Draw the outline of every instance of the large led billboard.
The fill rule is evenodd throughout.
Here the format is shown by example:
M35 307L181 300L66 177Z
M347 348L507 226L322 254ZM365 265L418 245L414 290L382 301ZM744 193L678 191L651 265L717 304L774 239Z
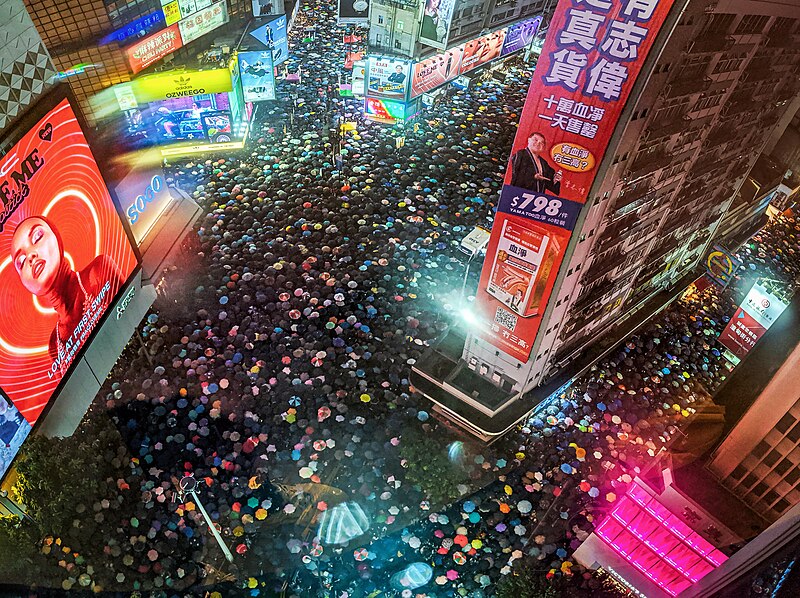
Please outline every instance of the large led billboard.
M405 101L410 80L410 63L406 61L380 57L368 57L367 91L366 96L394 100Z
M11 134L14 144L0 162L0 360L0 389L13 403L28 423L34 424L77 358L89 342L108 308L112 305L137 267L137 258L69 99L53 94L41 100L36 113L21 123Z
M523 362L528 359L548 303L555 276L561 264L574 220L590 192L596 173L632 87L672 4L672 0L654 0L627 2L569 0L557 4L540 58L535 69L521 116L502 190L500 205L538 206L550 219L533 219L531 214L519 214L526 226L535 228L536 236L517 232L518 221L509 237L507 211L498 208L476 298L481 336L492 345Z
M421 26L419 40L422 43L440 49L446 49L456 0L423 0L421 8L422 12Z
M274 71L272 60L272 53L268 51L259 52L255 51L239 52L238 57L244 100L248 102L255 102L276 99Z
M364 24L368 22L369 4L369 0L338 0L337 22L340 24L355 24L359 23Z

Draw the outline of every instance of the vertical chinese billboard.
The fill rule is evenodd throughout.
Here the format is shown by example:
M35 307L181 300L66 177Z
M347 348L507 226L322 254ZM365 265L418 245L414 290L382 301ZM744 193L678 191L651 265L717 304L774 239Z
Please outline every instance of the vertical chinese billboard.
M671 7L673 0L561 0L555 10L542 52L531 81L509 162L476 297L483 339L523 363L529 357L576 219L592 186L599 165L638 74Z
M732 363L736 364L753 348L755 344L772 325L786 308L787 304L757 282L751 289L743 302L718 338L719 342L728 350L724 354Z

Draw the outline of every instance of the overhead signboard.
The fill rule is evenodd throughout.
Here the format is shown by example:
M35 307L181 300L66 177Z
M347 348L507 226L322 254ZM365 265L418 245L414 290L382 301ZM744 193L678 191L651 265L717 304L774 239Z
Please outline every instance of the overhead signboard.
M362 60L354 62L352 71L351 90L352 95L362 97L364 96L366 91L365 84L367 68L367 61Z
M182 17L180 7L178 0L174 0L169 3L162 6L163 13L165 21L168 26L178 22Z
M137 37L143 33L151 33L165 26L165 16L163 10L158 10L141 17L105 36L98 42L98 45L104 45L113 42L121 44L132 38Z
M340 24L363 24L368 22L369 4L369 0L338 0L337 22Z
M268 21L268 22L255 28L250 34L267 48L272 51L272 60L274 65L278 65L288 60L287 22L285 15L281 15Z
M411 86L411 98L415 97L439 87L452 80L458 76L463 54L463 46L458 46L423 61L414 64Z
M127 48L125 51L129 64L134 74L137 73L150 66L164 57L182 47L183 43L178 25L176 24L154 34Z
M421 8L422 12L421 25L419 40L423 44L440 49L446 49L456 0L423 0Z
M256 102L276 99L274 71L271 52L267 50L262 52L251 51L238 53L238 57L244 100L248 102Z
M722 286L726 286L741 263L741 261L719 245L714 245L713 249L708 255L706 259L706 267L707 275L713 280Z
M11 134L18 138L0 163L0 193L2 197L0 216L0 389L31 425L35 423L61 383L68 377L71 367L89 343L104 316L136 269L138 260L69 100L56 97L37 122L36 116Z
M368 73L367 96L394 100L405 101L410 80L410 63L406 61L380 57L369 57L368 64Z
M254 17L260 17L284 14L284 4L283 0L252 0L252 11Z
M651 0L640 2L613 2L609 0L559 2L554 12L543 49L532 78L517 131L476 299L481 338L522 362L528 361L576 218L588 196L601 161L631 89L672 4L672 0Z
M506 31L506 35L500 55L505 56L525 48L534 40L542 20L541 16L519 22L509 26Z
M220 27L229 21L228 10L226 0L222 0L194 13L190 16L182 19L178 22L183 43L187 44L212 31Z
M501 52L505 38L505 28L492 33L479 37L464 44L464 48L463 55L459 69L459 74L464 74L500 57Z
M166 178L160 168L141 167L137 166L121 181L116 185L115 189L121 206L137 245L141 245L144 240L172 201L172 197L166 183Z
M386 122L393 122L406 120L412 116L417 112L418 107L416 102L407 104L403 102L366 97L365 102L364 114L370 118Z
M719 342L727 349L725 354L733 363L737 363L753 348L756 343L773 324L786 308L787 304L760 284L756 283L751 289L743 302L718 338Z
M159 100L225 92L230 92L232 88L231 75L229 69L213 69L201 71L185 71L177 70L136 78L129 83L137 103L147 103Z

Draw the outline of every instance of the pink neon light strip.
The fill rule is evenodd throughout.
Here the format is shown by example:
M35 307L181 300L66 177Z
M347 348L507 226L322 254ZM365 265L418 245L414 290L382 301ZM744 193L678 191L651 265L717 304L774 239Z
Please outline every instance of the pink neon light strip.
M728 559L726 556L655 500L642 488L634 483L609 516L595 530L598 536L646 576L674 597Z

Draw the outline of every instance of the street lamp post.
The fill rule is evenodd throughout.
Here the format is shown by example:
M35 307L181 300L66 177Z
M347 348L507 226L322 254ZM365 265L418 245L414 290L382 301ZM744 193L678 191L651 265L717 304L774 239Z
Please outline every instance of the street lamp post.
M196 492L197 484L197 480L192 476L186 476L180 480L178 484L181 494L188 494L193 498L206 522L213 536L217 542L228 561L233 563L233 556L219 533L210 517L206 511Z

